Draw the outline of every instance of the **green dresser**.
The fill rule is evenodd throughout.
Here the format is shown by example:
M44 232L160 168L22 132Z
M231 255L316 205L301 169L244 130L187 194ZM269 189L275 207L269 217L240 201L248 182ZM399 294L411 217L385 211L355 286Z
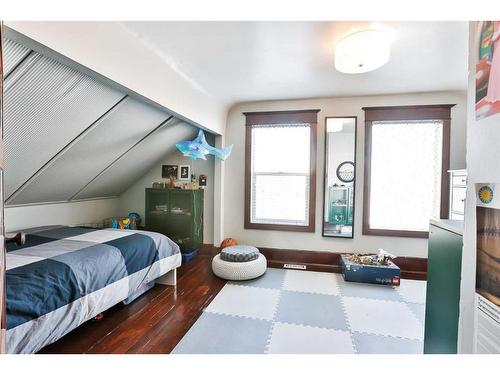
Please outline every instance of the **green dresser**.
M178 244L183 252L188 252L199 247L203 242L203 190L162 189L146 188L146 198L145 211L146 219L146 230L157 232L164 234Z
M463 221L438 220L431 221L428 248L427 286L424 347L424 353L434 353L438 354L457 353L458 326L459 314L461 267L463 241L462 237L463 231Z

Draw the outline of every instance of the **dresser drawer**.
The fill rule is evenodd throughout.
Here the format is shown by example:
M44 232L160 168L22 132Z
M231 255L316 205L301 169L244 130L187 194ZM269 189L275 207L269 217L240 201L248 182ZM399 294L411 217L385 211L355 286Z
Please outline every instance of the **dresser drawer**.
M454 175L453 173L452 178L452 186L466 186L467 178L467 176L465 175Z
M466 187L459 187L453 186L451 192L451 211L457 213L462 214L463 216L465 209Z

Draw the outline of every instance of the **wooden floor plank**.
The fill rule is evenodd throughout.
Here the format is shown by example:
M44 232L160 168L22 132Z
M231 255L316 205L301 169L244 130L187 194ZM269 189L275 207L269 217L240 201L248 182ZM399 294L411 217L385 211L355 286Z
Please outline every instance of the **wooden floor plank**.
M214 276L211 270L211 256L200 255L193 260L178 269L178 284L176 288L158 285L135 301L126 306L119 304L106 311L102 320L94 320L87 322L56 342L41 350L41 353L169 353L194 323L201 314L204 307L208 305L225 284L225 281Z

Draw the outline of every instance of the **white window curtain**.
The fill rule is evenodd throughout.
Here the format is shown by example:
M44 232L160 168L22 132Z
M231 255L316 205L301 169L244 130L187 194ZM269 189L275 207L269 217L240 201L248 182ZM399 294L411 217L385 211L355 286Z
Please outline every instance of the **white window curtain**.
M430 218L439 218L440 211L443 126L442 121L427 121L407 121L373 122L372 127L371 171L370 192L370 220L369 225L371 229L380 229L418 231L428 231Z
M252 125L251 130L252 153L251 158L251 223L291 225L304 226L309 224L310 154L310 135L311 128L309 124L274 124L272 125Z

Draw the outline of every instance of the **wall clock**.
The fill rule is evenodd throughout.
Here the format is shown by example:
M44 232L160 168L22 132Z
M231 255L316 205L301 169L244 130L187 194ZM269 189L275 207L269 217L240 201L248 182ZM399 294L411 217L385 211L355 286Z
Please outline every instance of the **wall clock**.
M337 177L340 181L345 183L349 183L354 181L355 173L355 166L353 162L349 161L343 161L337 168L336 173Z

